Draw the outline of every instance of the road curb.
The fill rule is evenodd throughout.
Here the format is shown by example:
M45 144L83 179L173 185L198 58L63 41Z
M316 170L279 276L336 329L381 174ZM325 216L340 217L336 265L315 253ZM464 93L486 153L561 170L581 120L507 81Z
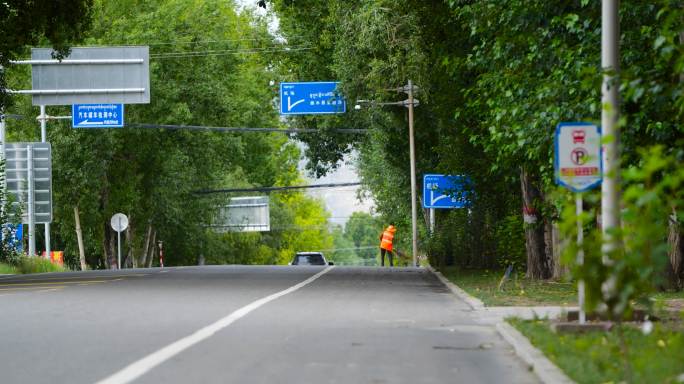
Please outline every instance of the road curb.
M539 377L542 382L549 384L571 384L575 382L568 377L538 349L532 345L526 337L511 325L506 322L496 323L496 329L499 333L513 348L517 356L521 358L534 372Z
M507 322L499 322L494 325L496 330L499 334L513 349L516 355L524 361L544 384L569 384L576 383L568 377L538 349L532 345L528 339L521 333ZM459 298L464 301L476 312L485 313L487 309L482 301L472 296L456 285L447 279L438 271L428 265L426 268L432 273L454 294Z
M472 296L456 285L443 276L439 271L435 270L432 266L428 265L426 268L434 275L454 294L469 305L473 310L481 310L485 309L484 303L480 300Z

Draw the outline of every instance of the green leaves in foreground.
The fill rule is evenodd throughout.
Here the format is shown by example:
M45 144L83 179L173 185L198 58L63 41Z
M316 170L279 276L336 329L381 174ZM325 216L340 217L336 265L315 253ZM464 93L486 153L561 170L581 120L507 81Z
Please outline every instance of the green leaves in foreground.
M684 170L681 166L681 153L675 151L667 152L664 146L654 146L640 151L641 162L625 169L623 173L623 191L621 203L621 227L609 232L609 237L618 239L619 246L603 256L602 250L609 240L603 237L596 225L596 213L600 203L598 192L586 193L585 199L589 208L581 218L585 224L584 265L579 266L574 263L578 248L575 241L577 234L574 200L565 201L562 217L561 228L566 239L571 239L572 244L564 250L564 260L574 266L574 276L585 280L587 288L587 310L595 310L606 314L612 319L620 321L628 316L636 304L649 309L652 302L647 298L656 288L667 287L667 271L671 269L668 257L668 231L671 221L681 218L681 210L684 205Z

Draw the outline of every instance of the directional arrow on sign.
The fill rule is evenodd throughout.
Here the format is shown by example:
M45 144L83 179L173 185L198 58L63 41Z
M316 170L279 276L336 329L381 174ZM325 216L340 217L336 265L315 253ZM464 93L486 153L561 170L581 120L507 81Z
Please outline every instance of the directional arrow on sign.
M302 99L297 101L293 104L291 104L291 99L289 95L288 98L288 111L291 111L293 107L294 107L299 104L304 102L305 100L306 99Z
M93 121L93 122L86 120L85 120L77 124L80 125L89 125L87 124L94 125L99 125L103 124L103 122L97 121Z

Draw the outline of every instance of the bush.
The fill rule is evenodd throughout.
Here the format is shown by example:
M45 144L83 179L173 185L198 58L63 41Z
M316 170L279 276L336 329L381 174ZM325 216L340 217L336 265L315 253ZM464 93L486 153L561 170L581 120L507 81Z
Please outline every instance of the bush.
M614 230L611 235L619 240L619 244L605 258L601 251L606 241L598 227L585 232L585 239L582 247L585 255L584 264L573 268L573 277L585 280L587 289L587 311L600 311L618 322L629 315L635 302L650 308L649 294L661 283L663 271L669 262L667 255L668 246L667 242L668 218L673 208L680 209L684 204L684 171L677 156L665 153L663 146L656 146L640 152L641 162L636 166L627 168L622 175L623 181L622 207L621 214L622 227ZM576 218L573 198L569 198L564 208L561 229L566 239L576 239ZM573 243L564 250L564 261L573 266L578 246ZM595 219L595 212L584 212L582 219L585 224ZM587 194L587 200L598 206L597 194Z
M67 270L63 267L59 265L55 264L48 260L40 257L29 257L21 256L16 266L18 272L24 274L36 273L55 272L63 272Z

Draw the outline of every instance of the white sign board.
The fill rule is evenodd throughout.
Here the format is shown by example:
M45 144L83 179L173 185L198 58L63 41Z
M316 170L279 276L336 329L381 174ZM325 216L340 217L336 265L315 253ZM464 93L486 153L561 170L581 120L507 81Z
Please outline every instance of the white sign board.
M117 213L112 216L112 217L110 221L111 227L117 232L121 232L125 230L128 226L129 223L126 215L121 213Z
M149 46L123 46L121 47L82 47L72 48L70 55L61 61L52 59L53 50L49 48L35 48L31 49L32 83L33 105L111 104L146 104L150 102L149 57Z
M12 204L22 208L22 223L29 223L28 209L25 205L31 200L28 196L29 189L33 191L34 209L34 223L52 223L52 179L51 156L51 144L36 142L19 142L17 143L7 143L4 148L6 163L6 183L7 191L13 198ZM32 164L28 165L29 149L31 153ZM33 186L29 188L28 184L31 178L33 182ZM29 169L32 173L29 179Z
M214 223L210 226L217 232L261 232L270 231L270 223L269 200L269 196L257 196L253 197L241 197L231 198L229 204L220 208Z
M555 162L554 160L556 182L574 192L582 192L593 188L601 184L602 179L601 134L600 128L595 124L583 122L571 122L567 123L559 123L556 128L555 141Z

